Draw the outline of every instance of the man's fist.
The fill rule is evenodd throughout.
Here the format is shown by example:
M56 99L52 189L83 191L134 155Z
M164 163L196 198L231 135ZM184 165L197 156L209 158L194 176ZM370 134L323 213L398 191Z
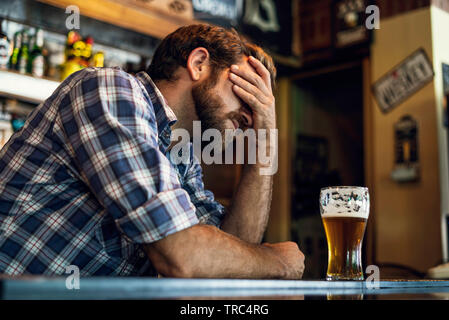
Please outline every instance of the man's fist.
M301 279L304 272L305 266L304 262L305 258L304 254L300 251L298 246L296 243L288 241L289 242L282 242L273 244L265 243L264 242L263 246L269 247L272 251L280 260L284 264L285 270L285 274L283 279L287 279L296 280Z

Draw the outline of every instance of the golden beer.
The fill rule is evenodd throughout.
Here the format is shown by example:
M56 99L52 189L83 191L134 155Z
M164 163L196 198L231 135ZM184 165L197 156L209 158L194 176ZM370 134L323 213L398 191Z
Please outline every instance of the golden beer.
M330 217L322 217L328 244L328 266L327 277L333 279L358 280L363 280L363 271L361 268L361 247L366 225L367 219L356 217Z
M321 189L320 200L320 209L328 246L328 266L326 280L363 280L363 275L361 249L367 221L369 214L369 196L367 188L359 187L330 187Z

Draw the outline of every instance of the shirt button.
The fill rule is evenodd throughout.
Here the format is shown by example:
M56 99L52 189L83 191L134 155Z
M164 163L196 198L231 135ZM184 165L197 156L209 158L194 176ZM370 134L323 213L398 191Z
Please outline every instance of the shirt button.
M144 258L145 256L144 252L143 251L139 251L139 253L138 253L140 258Z

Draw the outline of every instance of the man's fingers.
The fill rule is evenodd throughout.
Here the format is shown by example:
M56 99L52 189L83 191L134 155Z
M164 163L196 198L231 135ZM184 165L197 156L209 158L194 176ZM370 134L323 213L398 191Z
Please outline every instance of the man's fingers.
M242 99L252 110L256 112L260 110L261 110L262 106L261 102L252 94L248 92L241 87L235 84L234 84L232 88L236 95Z
M241 68L235 65L231 66L231 73L233 73L239 76L258 88L263 92L267 94L271 93L270 92L266 85L264 80L254 71L252 70L247 70L250 68Z
M269 103L269 102L266 96L255 86L249 82L237 75L233 73L230 73L229 77L232 82L240 87L257 98L261 103Z
M271 77L270 73L263 63L259 60L252 56L250 56L248 60L250 64L254 67L257 72L261 77L264 81L268 88L271 89Z

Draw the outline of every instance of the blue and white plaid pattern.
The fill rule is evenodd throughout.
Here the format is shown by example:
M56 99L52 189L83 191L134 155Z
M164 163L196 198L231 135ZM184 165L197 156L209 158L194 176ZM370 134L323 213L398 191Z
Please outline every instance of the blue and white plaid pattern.
M199 223L205 223L219 226L225 209L215 201L211 192L204 190L201 167L192 154L189 165L174 165L167 151L172 124L177 120L159 91L147 74L143 71L134 77L116 68L88 68L72 75L63 82L51 96L31 113L22 129L14 135L0 152L0 272L11 275L30 274L63 275L68 265L77 265L82 276L101 275L155 275L155 271L143 250L142 246Z

